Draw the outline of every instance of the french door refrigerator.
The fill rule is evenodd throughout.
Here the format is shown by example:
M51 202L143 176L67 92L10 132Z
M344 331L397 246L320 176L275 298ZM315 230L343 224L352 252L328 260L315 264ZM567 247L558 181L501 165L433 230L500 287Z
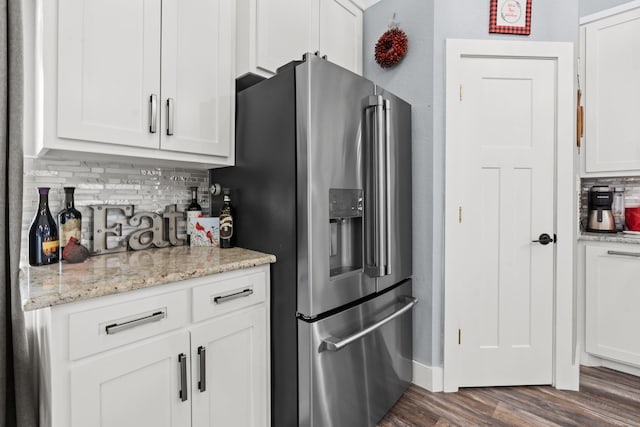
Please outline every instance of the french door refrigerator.
M236 245L275 254L278 261L271 266L271 426L338 427L375 426L409 385L412 377L412 307L418 302L412 297L411 272L411 105L365 79L309 53L304 60L284 65L276 75L237 93L236 166L210 170L210 181L231 189L235 207Z

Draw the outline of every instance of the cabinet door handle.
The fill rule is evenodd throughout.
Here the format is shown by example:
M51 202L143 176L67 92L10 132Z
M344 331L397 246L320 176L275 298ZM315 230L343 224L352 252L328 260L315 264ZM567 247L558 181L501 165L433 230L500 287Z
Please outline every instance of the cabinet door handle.
M200 373L200 377L199 381L198 386L199 391L202 392L206 391L206 348L203 346L199 346L197 352L199 356Z
M170 136L173 135L174 129L174 102L173 98L167 98L166 106L167 110L167 123L166 134Z
M182 402L186 401L188 399L187 382L187 373L186 354L182 353L178 355L178 361L180 369L180 385L179 396Z
M151 93L149 100L149 129L150 133L156 133L157 129L157 95Z
M213 303L218 304L219 304L239 298L249 296L253 294L253 290L250 288L241 291L230 294L218 296L212 298Z
M150 315L129 321L121 323L114 323L106 326L105 330L108 335L110 335L142 325L162 320L162 319L166 318L166 311L162 310Z
M609 255L613 255L626 256L640 258L640 253L631 252L619 251L610 250L606 252Z

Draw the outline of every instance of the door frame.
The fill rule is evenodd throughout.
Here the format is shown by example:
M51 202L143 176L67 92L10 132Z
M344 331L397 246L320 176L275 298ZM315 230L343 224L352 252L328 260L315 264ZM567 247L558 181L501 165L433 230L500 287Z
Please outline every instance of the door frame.
M456 282L446 280L458 266L454 265L457 258L453 248L447 244L446 237L458 221L458 202L453 194L447 190L447 183L452 183L456 176L453 163L457 157L450 141L457 136L455 129L458 124L455 119L452 104L458 101L461 73L463 69L460 59L464 57L496 57L553 60L556 64L556 84L555 173L555 229L558 239L555 252L553 306L553 386L558 389L579 390L579 363L576 346L574 255L576 243L576 217L574 133L575 129L574 88L574 44L569 42L548 42L446 39L446 86L445 193L444 320L443 388L445 392L458 391L458 311Z

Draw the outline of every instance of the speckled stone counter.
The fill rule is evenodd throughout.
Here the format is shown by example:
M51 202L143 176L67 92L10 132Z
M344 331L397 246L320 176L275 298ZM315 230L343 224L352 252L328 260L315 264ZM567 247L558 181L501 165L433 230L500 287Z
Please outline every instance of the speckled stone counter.
M64 262L52 265L36 267L25 267L21 272L21 289L25 311L129 291L235 270L276 262L275 256L240 248L223 249L200 247L177 246L167 248L125 252L91 257L83 263L71 264Z
M610 243L640 244L640 235L631 235L623 233L602 233L584 232L579 235L578 240L581 241L603 242Z

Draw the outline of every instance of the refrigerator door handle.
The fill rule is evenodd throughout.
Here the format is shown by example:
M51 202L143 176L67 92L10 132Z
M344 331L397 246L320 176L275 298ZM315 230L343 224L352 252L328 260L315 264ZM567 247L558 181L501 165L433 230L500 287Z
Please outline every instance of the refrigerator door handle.
M389 101L378 95L367 97L366 109L373 109L373 125L371 129L372 137L368 148L371 152L368 164L364 167L367 175L365 182L373 188L366 188L367 197L365 197L365 209L374 210L366 215L370 223L366 226L367 240L367 251L371 251L371 255L367 256L366 273L372 277L381 277L389 274L388 263L389 226L388 221L390 211L388 186L389 180L389 128L388 124L389 116Z
M391 210L392 206L391 199L391 161L390 144L391 136L390 132L391 116L391 104L388 99L384 99L385 129L385 175L385 192L386 198L385 200L386 210L384 218L385 238L384 247L383 249L385 254L385 275L391 275L391 259L390 255L391 229L389 222L391 217Z
M342 339L331 336L323 340L323 343L326 350L334 352L343 348L355 341L369 334L413 308L418 302L416 298L405 296L407 302L399 309L390 315L360 331Z

